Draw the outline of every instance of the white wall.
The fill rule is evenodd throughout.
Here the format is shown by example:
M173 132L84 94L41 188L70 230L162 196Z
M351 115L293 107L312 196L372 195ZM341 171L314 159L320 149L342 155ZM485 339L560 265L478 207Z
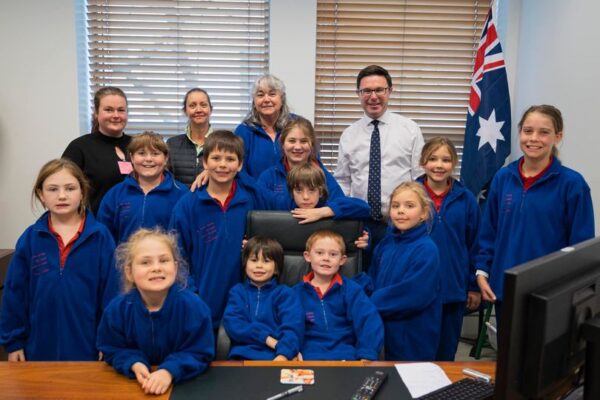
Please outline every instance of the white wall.
M3 1L0 6L0 46L2 60L0 64L0 177L0 248L13 248L18 237L27 226L31 224L39 213L32 213L29 203L29 198L35 176L43 163L52 158L59 157L69 141L79 135L76 50L73 0L40 1L36 0L19 0L15 1Z
M0 165L0 248L12 248L20 233L36 218L29 206L29 196L35 175L44 161L60 156L67 143L79 134L75 14L75 0L56 0L50 1L20 0L2 2L0 6L0 47L2 54L0 69ZM600 92L600 80L592 73L600 70L598 46L594 39L600 35L600 28L593 17L600 14L600 3L595 0L500 0L499 22L503 35L515 121L529 104L553 103L563 110L566 122L565 138L560 157L566 164L583 173L592 188L596 214L600 214L600 170L593 165L600 140L594 124L595 98ZM316 0L271 0L271 72L283 79L287 86L288 98L295 112L314 119L314 93Z
M271 0L270 51L270 72L285 82L288 102L294 112L314 122L316 35L316 0Z
M512 93L514 127L524 111L532 104L553 104L562 111L565 124L563 144L560 148L560 158L564 164L582 173L591 188L596 216L600 215L600 169L595 162L600 146L600 133L595 123L598 110L600 90L600 80L598 76L600 69L600 54L597 39L600 35L600 27L596 18L600 13L600 3L596 0L523 0L521 8L518 49L517 71L515 79L515 89ZM513 159L520 155L516 135L513 135ZM600 235L600 218L596 217L596 233Z

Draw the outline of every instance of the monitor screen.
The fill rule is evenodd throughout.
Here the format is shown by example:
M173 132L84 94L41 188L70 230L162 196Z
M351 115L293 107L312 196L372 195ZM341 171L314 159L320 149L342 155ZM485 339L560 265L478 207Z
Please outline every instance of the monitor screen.
M568 387L585 362L587 342L582 333L584 324L600 316L600 238L595 238L515 267L505 272L505 280L502 317L499 335L495 399L517 399L544 398Z

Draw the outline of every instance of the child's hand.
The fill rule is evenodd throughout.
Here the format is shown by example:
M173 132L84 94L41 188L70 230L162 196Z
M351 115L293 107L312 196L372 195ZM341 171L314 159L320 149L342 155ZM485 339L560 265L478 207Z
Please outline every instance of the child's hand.
M265 342L268 347L274 350L275 350L278 343L278 341L272 337L270 336L268 336Z
M249 240L244 237L244 239L242 241L242 250L244 249L248 241Z
M481 293L472 291L468 291L467 304L467 308L472 311L478 309L480 305L481 301Z
M150 375L150 373L146 365L140 362L135 362L131 367L131 371L134 373L139 384L143 387Z
M303 358L302 354L300 352L291 360L293 361L297 361L301 362L304 361Z
M275 361L288 361L287 357L286 357L283 355L278 355L272 360Z
M477 275L477 283L480 288L483 300L488 301L494 303L496 300L496 296L489 285L488 280L485 276L481 275Z
M323 218L331 217L335 215L330 207L319 207L321 208L306 209L296 208L291 211L292 214L295 218L300 219L299 224L305 224L318 221Z
M153 394L157 395L164 394L168 389L172 382L172 376L168 370L164 369L159 369L151 373L146 382L142 386L142 388L146 394Z
M196 178L192 184L190 188L191 193L192 192L196 190L196 189L206 185L208 181L208 172L204 169Z
M356 247L363 250L367 248L368 247L369 239L369 235L368 231L364 230L363 230L362 234L354 243Z
M24 349L20 349L15 351L8 354L8 361L13 362L22 362L26 361L25 355L24 353Z

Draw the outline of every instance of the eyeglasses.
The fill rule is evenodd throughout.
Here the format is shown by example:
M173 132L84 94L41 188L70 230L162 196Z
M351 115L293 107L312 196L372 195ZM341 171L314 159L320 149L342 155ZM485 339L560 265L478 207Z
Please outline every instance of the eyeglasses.
M380 87L373 89L368 88L362 89L360 89L357 91L361 96L366 97L370 97L374 92L377 96L381 96L388 92L389 88L390 87Z

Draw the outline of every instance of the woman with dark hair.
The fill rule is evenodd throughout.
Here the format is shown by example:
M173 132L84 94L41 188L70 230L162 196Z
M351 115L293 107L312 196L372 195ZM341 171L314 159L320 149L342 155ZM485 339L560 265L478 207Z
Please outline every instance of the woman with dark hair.
M280 162L282 155L279 137L283 128L289 120L295 117L289 110L286 100L285 85L281 80L270 74L266 74L256 79L251 92L253 100L251 109L242 123L235 130L235 134L243 138L245 151L243 168L249 175L257 179L263 171Z
M169 164L169 169L173 174L176 180L181 181L189 187L203 169L202 157L205 138L210 135L213 130L210 124L210 118L213 108L209 95L204 89L198 88L193 88L186 93L183 102L183 111L189 120L185 133L171 138L167 141L170 153Z
M90 209L96 214L103 196L111 187L123 180L125 176L131 172L132 168L127 158L127 147L131 141L131 137L123 133L128 119L128 107L126 95L121 89L114 87L103 87L94 94L94 108L92 129L91 133L73 140L64 151L62 157L70 159L81 168L89 181L91 187L90 194Z

